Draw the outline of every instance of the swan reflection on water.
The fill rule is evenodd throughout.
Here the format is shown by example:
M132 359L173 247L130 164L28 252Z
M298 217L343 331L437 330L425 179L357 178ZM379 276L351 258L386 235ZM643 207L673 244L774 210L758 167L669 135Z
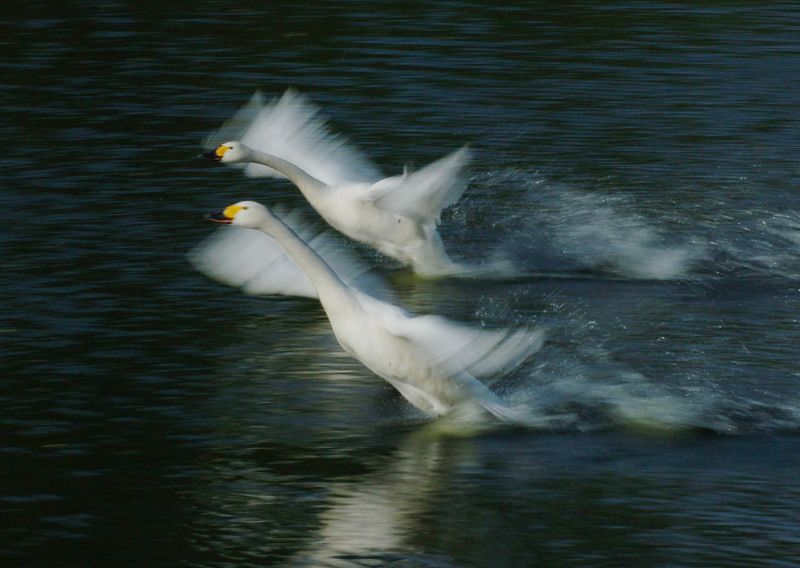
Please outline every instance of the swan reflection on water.
M353 483L338 483L330 487L328 501L319 516L319 528L308 540L310 546L293 557L290 566L318 566L343 568L347 566L362 565L359 561L378 560L397 555L415 554L413 539L426 524L426 516L435 506L450 472L458 462L468 459L469 453L463 446L469 446L469 441L443 437L435 432L436 426L408 434L383 467Z
M305 451L296 447L263 449L270 454L268 459L260 460L257 450L247 458L218 459L212 462L208 475L209 484L198 497L202 512L195 527L196 537L208 553L223 555L229 547L246 545L254 558L272 565L344 568L408 558L425 559L426 565L450 566L443 558L424 551L419 539L424 539L436 521L437 508L455 471L469 465L475 458L470 438L450 436L438 430L437 422L403 434L391 444L396 449L390 454L369 457L369 471L355 470L345 463L353 461L352 457L330 455L299 458ZM358 468L365 466L362 458L357 458ZM284 483L289 476L295 479L291 484Z

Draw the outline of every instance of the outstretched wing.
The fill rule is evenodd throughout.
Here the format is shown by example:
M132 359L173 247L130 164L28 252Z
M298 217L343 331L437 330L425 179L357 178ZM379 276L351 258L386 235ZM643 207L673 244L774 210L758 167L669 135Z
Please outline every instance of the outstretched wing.
M219 282L237 288L250 295L290 295L318 298L316 290L306 276L279 244L269 236L260 231L233 226L225 226L218 229L192 250L188 256L190 262L198 271ZM297 211L279 211L273 211L302 239L323 258L346 283L375 295L388 298L392 295L387 291L378 277L369 273L370 267L353 254L340 239L326 231L316 231L313 226L303 221Z
M502 330L490 331L472 328L451 322L440 316L421 316L412 318L396 317L384 318L387 331L414 344L430 364L444 372L449 380L455 381L469 398L502 421L510 423L525 424L525 417L502 401L490 388L475 377L509 371L520 364L529 356L539 350L544 340L544 332L540 330ZM412 399L403 387L410 386L389 381L410 400L415 400L418 406L425 408L426 399L419 397Z
M405 338L427 354L432 364L454 373L467 372L472 376L483 377L512 370L541 348L544 342L545 334L543 330L530 330L526 329L510 330L506 329L492 330L471 327L453 322L441 316L426 315L408 318L392 318L387 328L390 333Z
M246 293L254 295L290 295L317 298L317 292L311 283L277 243L264 233L239 227L220 227L191 251L188 256L190 262L198 271L215 280L229 286L240 288Z
M380 208L413 218L422 219L432 219L438 224L442 210L458 201L468 185L465 169L471 158L471 154L468 148L464 147L419 170L398 178L390 178L380 182L371 188L371 192L365 197L372 200Z
M209 149L227 141L237 140L253 149L279 157L292 163L322 182L334 186L358 182L372 183L382 177L379 170L344 138L331 132L323 119L319 117L319 109L306 101L305 97L290 88L279 98L265 105L261 93L257 92L236 114L219 129L204 140L204 146ZM246 175L250 177L284 177L276 171L260 164L251 163L243 166Z

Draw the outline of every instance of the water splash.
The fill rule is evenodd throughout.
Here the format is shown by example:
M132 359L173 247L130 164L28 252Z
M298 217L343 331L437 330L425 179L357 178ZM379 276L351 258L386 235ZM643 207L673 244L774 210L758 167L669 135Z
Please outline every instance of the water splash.
M497 386L504 400L520 418L520 425L537 430L566 432L620 429L640 434L666 436L702 432L723 435L739 435L757 432L800 432L800 397L775 397L768 394L741 390L733 385L720 387L700 378L687 376L681 381L668 381L647 376L622 364L600 359L586 361L555 349L555 353L539 359L539 363L518 375L511 381ZM449 426L457 425L467 432L478 432L478 417L460 415Z
M536 322L548 328L548 342L517 372L492 383L492 387L518 418L516 425L536 430L566 432L620 429L648 435L669 436L697 433L728 435L767 432L800 432L800 399L791 388L753 389L746 373L733 360L728 367L703 361L712 355L708 344L697 353L699 359L689 358L678 349L663 351L661 362L645 357L626 358L616 351L614 334L608 335L608 324L595 321L596 305L567 302L556 292L540 300ZM486 414L464 408L442 420L437 429L450 435L468 436L502 426ZM476 311L476 316L492 320L521 318L514 301L521 299L512 294L500 299L489 297Z
M712 392L696 393L659 383L633 370L621 368L612 371L601 366L562 361L560 365L544 364L534 369L523 383L507 395L515 409L525 408L531 426L541 429L556 430L589 430L620 428L642 432L667 434L695 430L706 430L722 433L733 433L737 428L724 414L711 410L718 404Z
M624 196L587 192L549 181L540 174L512 170L480 176L474 180L476 188L465 203L456 208L452 216L464 228L483 227L490 233L505 235L499 244L492 244L491 263L512 263L522 271L550 271L573 272L588 271L625 278L665 280L686 278L698 262L707 257L705 242L691 236L670 235L661 220L648 218L636 210L636 201Z

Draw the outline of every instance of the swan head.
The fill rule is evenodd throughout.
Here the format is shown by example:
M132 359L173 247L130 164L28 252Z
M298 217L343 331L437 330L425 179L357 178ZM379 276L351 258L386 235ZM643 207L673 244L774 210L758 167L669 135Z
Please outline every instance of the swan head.
M211 221L219 223L236 225L247 228L259 228L266 221L270 219L272 215L266 207L258 202L250 201L242 201L225 208L222 212L211 213L208 218Z
M239 141L230 141L219 145L213 150L202 155L209 159L226 163L234 163L247 161L250 153L250 149Z

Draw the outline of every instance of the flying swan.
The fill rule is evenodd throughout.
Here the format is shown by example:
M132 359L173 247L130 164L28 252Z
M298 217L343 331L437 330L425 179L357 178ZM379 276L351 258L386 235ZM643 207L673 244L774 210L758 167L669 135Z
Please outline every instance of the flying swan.
M319 110L291 89L278 100L265 105L259 92L227 123L203 143L210 151L203 155L215 161L244 168L245 174L252 177L267 176L288 178L301 192L312 207L337 231L372 247L423 275L441 275L458 273L463 269L448 257L437 229L442 210L456 202L466 189L467 181L463 171L470 158L470 151L465 147L417 171L383 179L375 166L337 135L331 133L323 120L316 116Z
M485 385L476 378L509 370L519 365L531 354L540 348L544 340L543 331L478 330L432 315L414 316L396 306L373 297L345 283L329 265L291 229L265 206L253 201L242 201L210 216L210 220L259 231L273 238L287 253L313 286L339 343L345 351L392 385L413 405L429 416L440 416L463 404L476 404L504 422L520 423L524 421Z

